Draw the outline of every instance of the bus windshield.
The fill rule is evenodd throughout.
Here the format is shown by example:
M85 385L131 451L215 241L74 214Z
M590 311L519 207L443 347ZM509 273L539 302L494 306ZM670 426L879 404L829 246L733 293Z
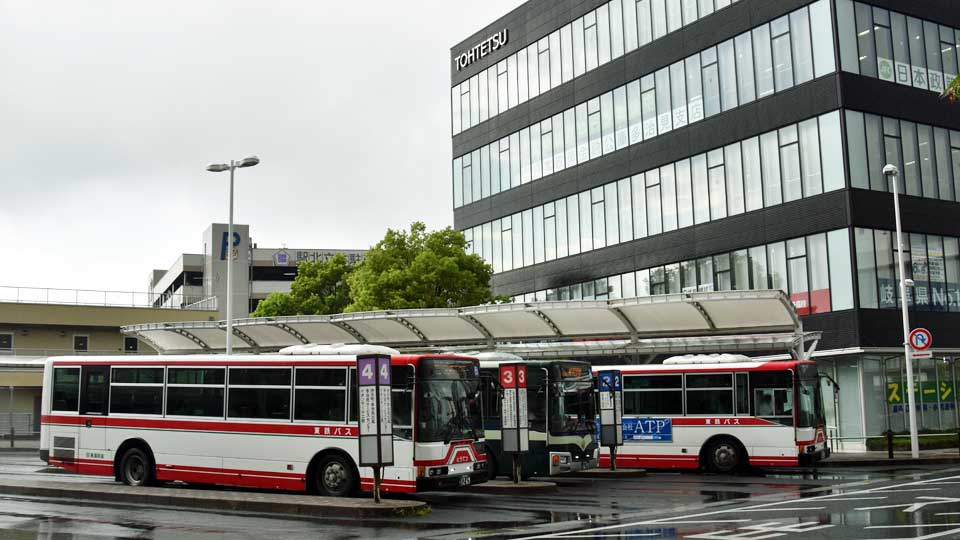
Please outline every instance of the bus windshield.
M420 362L418 373L419 381L417 426L416 441L421 442L441 442L448 443L453 440L476 439L483 437L481 411L479 367L475 361L452 359L425 359Z
M798 427L814 427L825 424L825 417L820 388L820 381L817 366L809 365L799 365L797 379L798 405Z
M593 381L589 369L581 370L578 366L561 366L561 380L553 386L551 404L557 414L551 414L550 430L552 434L574 434L593 433L595 429L595 403L593 389Z

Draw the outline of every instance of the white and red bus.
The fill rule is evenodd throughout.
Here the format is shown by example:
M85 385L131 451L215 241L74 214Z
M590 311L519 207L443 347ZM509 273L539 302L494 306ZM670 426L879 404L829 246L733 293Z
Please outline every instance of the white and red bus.
M65 357L47 359L43 383L41 455L49 464L80 473L114 477L132 486L167 481L306 491L334 496L349 495L361 489L372 490L372 469L358 466L358 447L356 353L350 354L316 354ZM411 492L438 487L455 487L486 480L479 391L479 365L476 359L444 355L395 355L391 355L393 389L394 465L383 469L382 491Z
M617 448L617 466L650 468L705 469L717 472L728 472L747 466L792 466L811 463L830 456L826 441L824 409L821 395L820 378L815 363L810 361L752 361L744 355L694 355L669 358L662 364L592 367L594 373L617 368L622 371L624 446ZM600 466L610 466L609 448L601 448Z

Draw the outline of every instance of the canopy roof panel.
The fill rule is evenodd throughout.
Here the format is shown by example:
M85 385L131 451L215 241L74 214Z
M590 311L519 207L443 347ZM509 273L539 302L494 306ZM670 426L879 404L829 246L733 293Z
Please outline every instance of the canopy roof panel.
M255 318L234 320L235 349L248 352L276 351L284 347L309 343L373 343L401 349L468 348L491 350L507 344L522 345L531 352L546 342L572 342L589 340L603 343L583 350L606 350L616 342L619 351L659 350L672 339L686 338L665 352L736 350L782 350L803 340L802 325L792 304L782 291L748 291L698 292L621 299L500 304L462 308L398 310L330 315ZM163 353L217 352L225 349L226 327L225 320L134 325L122 327L123 334L140 337Z

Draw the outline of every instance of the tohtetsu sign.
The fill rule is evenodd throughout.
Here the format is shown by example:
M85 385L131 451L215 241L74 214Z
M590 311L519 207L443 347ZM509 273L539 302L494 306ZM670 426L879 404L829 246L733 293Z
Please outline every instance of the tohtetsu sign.
M506 45L508 41L508 30L504 29L497 33L455 58L454 61L457 71L462 70L474 62L484 57Z

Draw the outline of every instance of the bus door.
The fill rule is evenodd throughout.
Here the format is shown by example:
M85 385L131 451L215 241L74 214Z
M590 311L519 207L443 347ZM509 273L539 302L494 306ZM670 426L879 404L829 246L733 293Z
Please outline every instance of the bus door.
M109 380L110 366L95 366L82 366L79 411L83 421L79 429L79 454L80 472L98 472L91 470L84 470L84 464L91 459L102 461L112 459L104 453L105 441L105 418L108 414Z

